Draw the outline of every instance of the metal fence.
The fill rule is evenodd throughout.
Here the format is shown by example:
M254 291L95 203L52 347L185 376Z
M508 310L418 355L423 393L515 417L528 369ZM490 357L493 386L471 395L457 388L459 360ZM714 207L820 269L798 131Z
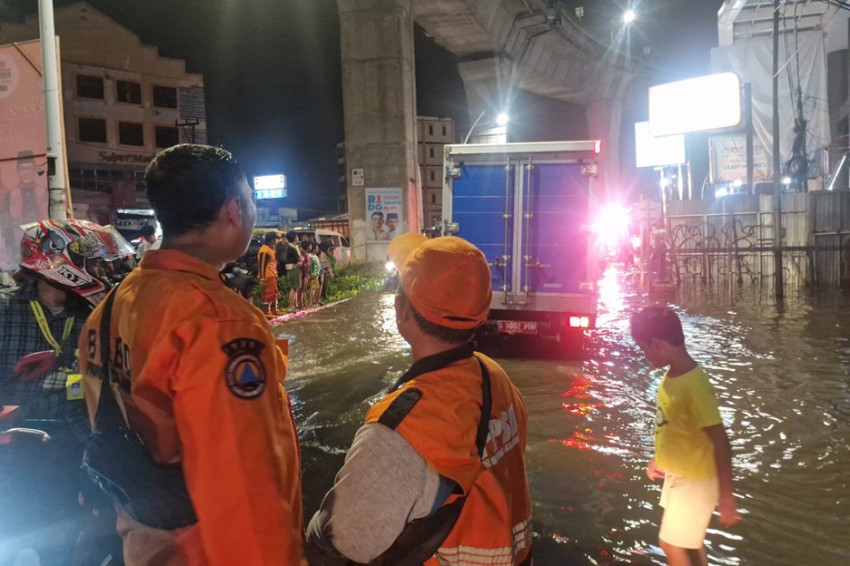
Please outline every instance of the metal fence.
M748 285L772 286L775 268L773 196L734 195L713 201L672 201L668 206L669 241L673 272L678 282L688 284L743 286ZM850 240L850 191L837 191L782 195L782 264L786 284L792 287L811 285L838 286L847 275L848 252L846 246Z

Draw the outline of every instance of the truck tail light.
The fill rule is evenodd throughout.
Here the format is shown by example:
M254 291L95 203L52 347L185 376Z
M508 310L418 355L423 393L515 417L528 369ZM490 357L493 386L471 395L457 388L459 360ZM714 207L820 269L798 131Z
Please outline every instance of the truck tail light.
M589 317L585 316L569 316L569 326L573 328L589 328L590 322Z

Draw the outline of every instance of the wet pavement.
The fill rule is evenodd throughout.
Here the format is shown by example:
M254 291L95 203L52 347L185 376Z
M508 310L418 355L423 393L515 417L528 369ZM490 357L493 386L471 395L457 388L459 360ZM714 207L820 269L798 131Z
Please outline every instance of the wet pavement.
M835 290L795 294L779 308L767 294L743 290L736 295L681 292L670 301L681 314L690 352L710 372L733 447L737 498L743 521L730 529L713 522L707 538L710 564L826 566L850 563L850 298ZM499 359L524 396L529 412L528 470L534 505L535 565L594 564L662 564L664 559L657 545L660 485L648 481L643 471L652 450L655 391L662 372L649 368L628 338L628 314L649 303L645 294L629 289L621 275L612 269L602 282L599 329L593 332L583 355L571 352L572 360ZM409 350L395 330L391 295L370 292L310 316L275 326L277 335L290 338L291 363L288 384L302 439L305 512L311 516L341 465L348 447L368 408L409 365Z

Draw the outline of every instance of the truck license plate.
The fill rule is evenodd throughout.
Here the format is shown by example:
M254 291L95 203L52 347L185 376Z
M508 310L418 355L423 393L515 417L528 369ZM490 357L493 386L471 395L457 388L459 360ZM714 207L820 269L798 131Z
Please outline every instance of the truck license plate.
M501 333L514 334L532 334L536 335L538 333L537 322L533 321L505 321L499 320L497 323L497 331Z

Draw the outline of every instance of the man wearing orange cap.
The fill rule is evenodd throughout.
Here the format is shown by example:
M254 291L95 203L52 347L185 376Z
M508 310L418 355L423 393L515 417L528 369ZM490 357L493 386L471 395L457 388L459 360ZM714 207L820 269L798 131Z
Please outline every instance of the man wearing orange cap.
M420 234L404 234L391 241L387 252L399 271L401 291L396 296L395 308L398 330L412 348L413 363L385 397L369 410L333 486L308 526L306 552L311 564L377 563L390 564L486 564L510 566L531 564L531 511L524 456L527 433L527 414L522 397L498 363L474 350L471 342L477 327L486 319L492 299L490 272L485 256L471 244L457 237L426 238Z

